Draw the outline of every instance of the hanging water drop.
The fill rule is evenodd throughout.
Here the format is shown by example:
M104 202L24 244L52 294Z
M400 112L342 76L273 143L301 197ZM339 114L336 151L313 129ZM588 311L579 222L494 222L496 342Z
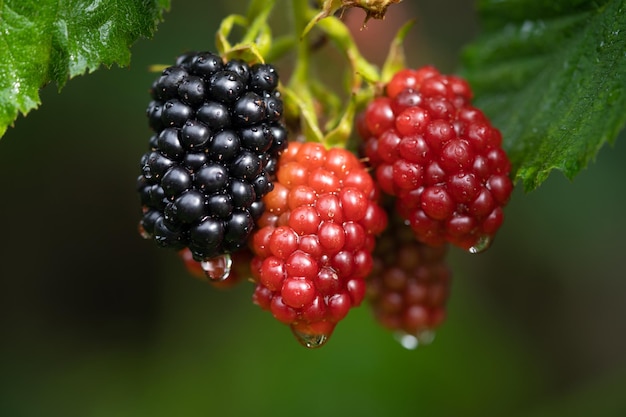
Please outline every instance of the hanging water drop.
M420 331L415 334L411 334L404 332L399 332L394 334L394 338L401 344L401 346L408 350L414 350L420 346L428 345L432 343L435 337L435 332L430 329L425 329Z
M231 271L232 265L232 259L229 254L226 254L206 260L201 262L201 266L207 277L211 280L217 282L221 282L225 280L229 277Z
M296 338L304 347L312 349L317 348L322 346L326 343L330 336L326 334L316 334L304 333L292 328L292 332Z
M491 245L492 239L489 235L484 235L479 238L474 245L469 248L468 250L470 253L475 254L485 251Z

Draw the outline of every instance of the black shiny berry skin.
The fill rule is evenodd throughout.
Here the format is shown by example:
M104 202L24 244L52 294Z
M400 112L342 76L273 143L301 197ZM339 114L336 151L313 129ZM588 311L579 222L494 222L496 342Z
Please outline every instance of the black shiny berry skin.
M234 208L233 199L231 195L225 193L223 194L217 194L217 193L209 196L207 200L207 205L208 209L211 214L220 218L228 218L232 213Z
M272 144L272 137L268 132L266 126L262 125L256 125L243 128L238 132L241 138L241 145L251 151L258 153L265 153L269 149Z
M189 248L195 260L200 261L236 251L245 246L257 220L264 212L263 196L273 189L273 183L278 157L287 146L287 131L282 122L283 104L278 90L279 78L275 67L268 64L250 64L238 59L225 61L215 53L204 51L181 54L175 61L175 65L166 68L152 84L146 114L151 134L148 141L148 150L140 159L140 173L136 187L142 207L142 214L139 224L142 236L153 239L159 246L176 250Z
M224 224L221 220L210 217L208 217L191 227L189 233L190 237L189 246L192 252L202 253L205 252L217 251L221 248L224 236Z
M208 152L211 159L219 162L226 163L232 160L241 150L241 140L239 135L235 131L229 130L223 130L214 135L208 145Z
M172 216L174 223L179 222L187 224L192 224L203 218L207 214L206 211L205 200L204 195L200 192L192 189L184 192L173 201L172 208L173 211Z
M243 79L236 73L232 71L225 70L216 73L211 76L209 83L209 95L213 100L230 105L234 104L241 96L245 91L246 86Z
M178 160L184 156L185 152L180 140L180 130L175 128L164 128L156 137L156 144L151 147L160 150L161 154L173 160Z
M142 172L144 176L150 183L151 179L153 182L159 180L175 163L174 161L168 158L157 151L153 151L148 154L142 167Z
M203 123L193 119L190 119L185 122L181 129L181 133L180 137L183 147L190 150L195 150L204 149L211 138L211 130Z
M274 95L268 95L264 96L265 105L267 118L272 121L279 121L282 116L283 112L283 103L281 99L279 93Z
M224 64L219 56L210 52L200 52L191 57L186 57L181 65L185 66L185 62L189 62L188 66L191 73L202 77L208 81L213 74L224 69Z
M181 67L175 66L164 69L160 77L156 80L152 90L152 97L159 100L165 100L178 97L177 96L179 85L183 82L188 75L187 71Z
M186 240L183 231L178 228L168 225L164 217L160 215L157 219L154 225L153 235L155 241L159 246L180 250L186 246Z
M254 227L254 220L251 214L246 210L238 209L231 215L226 225L225 235L224 238L233 248L237 248L241 247L240 244L244 243Z
M149 126L152 130L156 131L160 131L164 126L162 119L162 115L163 103L159 101L151 101L146 110L146 114L148 118L149 122Z
M193 112L192 107L177 99L170 99L164 103L161 113L161 123L167 127L182 127L185 123L192 116Z
M252 92L248 92L239 99L237 101L233 107L233 113L236 124L242 126L248 126L260 123L266 118L267 113L265 100L259 94Z
M257 195L264 195L268 193L273 190L273 183L268 172L267 171L259 175L254 178L253 185L254 190Z
M246 62L242 60L234 59L226 63L224 69L237 73L245 83L249 83L250 77L250 68Z
M224 165L216 163L210 163L203 166L195 173L194 177L195 187L206 194L211 194L216 193L223 189L228 185L229 179L229 174L228 170Z
M243 209L248 208L257 198L253 185L245 181L237 179L233 179L230 184L229 190L229 194L232 196L232 200L235 207Z
M185 153L182 160L182 165L188 169L192 173L199 171L203 166L209 162L209 158L206 152L202 151L198 152L193 152Z
M275 67L270 64L254 64L251 69L251 82L250 80L251 89L256 92L271 91L277 88L278 82L278 75Z
M189 76L179 84L178 89L178 94L182 101L187 104L193 106L201 105L204 100L205 94L205 84L202 78L198 76Z
M166 197L175 197L188 190L192 182L192 177L188 170L181 166L177 165L170 168L163 176L161 180L161 185L164 191Z
M140 222L141 227L143 228L144 232L150 235L154 233L154 229L156 221L162 216L159 210L151 209L144 213Z
M269 126L267 134L270 138L271 146L269 151L270 155L279 154L287 148L288 144L287 130L283 127L279 125L273 124Z
M263 201L258 200L254 202L253 202L249 208L248 210L252 217L255 221L259 219L264 212L265 208Z
M262 160L258 155L246 150L242 150L237 156L230 166L230 172L233 177L248 181L253 180L261 173L262 165Z
M200 106L196 112L196 119L204 124L214 131L217 131L225 129L231 126L230 113L228 107L221 103L213 101L209 101Z
M146 191L148 195L149 201L145 206L151 208L162 211L167 205L170 201L166 196L163 187L157 184L147 187Z

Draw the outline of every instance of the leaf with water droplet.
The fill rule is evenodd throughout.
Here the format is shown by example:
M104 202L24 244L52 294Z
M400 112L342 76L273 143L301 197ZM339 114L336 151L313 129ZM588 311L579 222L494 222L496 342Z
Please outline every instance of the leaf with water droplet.
M479 3L479 12L484 32L464 49L461 72L473 87L476 96L475 105L483 110L503 133L503 143L513 165L513 172L517 180L521 180L526 191L535 190L556 168L572 179L593 160L601 147L607 142L612 143L626 122L626 36L621 35L626 24L625 0L559 2L503 0L483 0Z
M140 1L114 0L81 0L70 2L58 0L6 0L0 3L0 84L0 138L8 127L12 125L19 113L26 114L40 105L39 89L51 82L55 82L60 90L70 78L98 69L102 65L109 67L114 64L125 67L130 61L130 47L138 38L152 36L164 10L169 8L170 0Z

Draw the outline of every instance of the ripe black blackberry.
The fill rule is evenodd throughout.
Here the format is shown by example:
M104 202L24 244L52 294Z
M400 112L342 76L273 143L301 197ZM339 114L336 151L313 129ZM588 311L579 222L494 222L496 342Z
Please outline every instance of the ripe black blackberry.
M154 132L149 141L149 150L141 157L141 172L137 184L143 211L140 228L143 237L154 239L159 246L177 250L188 248L196 261L202 261L233 252L245 246L256 221L264 211L262 197L271 190L278 156L287 146L287 132L282 122L283 103L277 87L279 82L277 71L272 65L259 63L251 65L241 60L224 61L219 55L209 52L191 52L178 57L174 65L165 69L153 83L150 91L152 99L147 108L148 125Z

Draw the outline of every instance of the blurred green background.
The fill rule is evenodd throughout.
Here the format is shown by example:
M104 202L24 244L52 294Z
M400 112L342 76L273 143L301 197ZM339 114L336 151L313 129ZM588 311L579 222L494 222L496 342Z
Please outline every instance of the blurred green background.
M386 416L625 416L626 412L626 267L624 260L626 153L625 137L602 149L596 161L571 183L556 171L539 189L527 195L517 188L506 211L506 220L492 248L482 255L469 255L453 248L448 259L454 275L448 318L432 345L405 351L388 332L375 323L366 305L352 311L323 348L309 351L298 344L288 329L251 303L252 284L245 283L232 290L217 290L189 276L176 255L140 238L136 230L140 212L134 184L149 135L144 112L154 74L148 71L149 64L171 63L176 55L190 49L213 49L216 27L225 14L244 11L245 0L203 2L175 0L153 39L135 43L131 67L105 69L71 80L59 94L52 84L42 90L43 105L26 117L21 117L0 142L0 417L216 416L318 416L323 415ZM392 8L385 22L371 21L366 30L358 30L363 15L359 9L350 14L365 55L379 64L393 29L410 17L418 18L407 40L409 65L435 64L444 72L455 72L461 47L478 33L472 1L406 1Z

